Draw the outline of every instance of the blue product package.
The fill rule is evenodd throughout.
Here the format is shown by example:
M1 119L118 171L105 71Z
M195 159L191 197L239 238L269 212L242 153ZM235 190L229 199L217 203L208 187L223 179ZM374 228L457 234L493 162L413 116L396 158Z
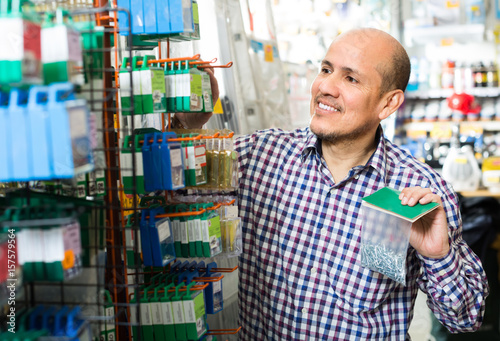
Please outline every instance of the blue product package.
M185 187L184 170L184 164L183 162L181 144L178 142L169 141L167 140L177 138L176 134L172 132L164 132L162 140L161 155L162 169L163 185L165 190L176 190Z
M130 15L129 17L131 5L130 4L130 0L117 0L117 8L119 9L118 14L118 20L120 31L119 33L122 35L127 36L129 35L130 25Z
M12 180L17 181L27 181L31 180L32 169L31 160L31 138L28 133L27 103L28 93L22 90L13 88L10 93L8 112L10 124L11 140L8 142L11 147Z
M148 133L144 135L143 147L141 147L142 153L143 164L144 178L144 187L146 192L151 192L157 190L154 187L154 181L155 183L153 168L153 163L152 165L153 157L151 147L152 141L155 133Z
M153 266L152 260L151 245L150 240L150 236L147 217L150 213L150 209L144 209L141 213L140 228L141 244L143 263L146 266Z
M170 23L170 33L179 33L184 31L183 12L182 0L169 0Z
M209 282L209 284L205 290L206 312L210 314L215 314L223 309L223 299L222 280L213 282ZM206 265L206 273L203 277L220 277L222 274L212 272L212 269L217 268L217 265L214 261Z
M162 139L162 133L153 133L153 141L151 145L151 149L152 157L151 163L153 175L153 185L156 190L164 190L162 179L162 173L161 150L161 144L160 140Z
M54 178L74 178L74 169L71 137L69 121L69 116L66 107L66 100L75 99L74 92L74 84L67 82L63 83L54 83L49 86L47 109L50 116L49 133L51 144L51 150L53 158L52 171Z
M52 175L51 168L52 158L50 144L49 125L50 127L50 117L47 109L48 87L42 86L34 86L29 90L28 106L27 104L29 121L28 133L31 137L32 163L33 167L32 178L36 180L46 180L51 179Z
M156 34L158 33L157 26L157 16L156 12L157 12L156 2L154 1L144 0L143 3L144 26L144 33L149 34Z
M144 32L145 26L144 21L143 0L130 0L130 9L132 25L131 30L133 35L134 34L144 34Z
M156 9L157 7L156 16L157 30L158 34L167 34L171 33L170 22L169 1L167 0L156 0Z
M149 224L150 232L150 238L153 262L153 266L163 267L175 259L175 253L173 237L171 223L169 217L156 220L156 214L164 212L163 208L157 208L159 209L152 210L150 214Z
M11 141L11 133L8 112L8 104L9 94L5 92L0 92L0 182L6 182L11 180L12 173L11 166L12 166L11 159L11 149L10 145Z

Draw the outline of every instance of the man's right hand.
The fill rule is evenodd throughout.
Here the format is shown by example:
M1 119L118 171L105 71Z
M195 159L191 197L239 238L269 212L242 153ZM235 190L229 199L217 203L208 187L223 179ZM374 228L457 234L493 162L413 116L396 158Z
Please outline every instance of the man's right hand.
M205 123L207 123L211 117L212 117L213 113L200 112L201 113L187 113L179 112L174 115L184 127L190 129L201 129ZM209 74L210 78L212 93L213 104L215 105L219 97L219 89L217 80L215 77L213 68L205 68L204 70Z

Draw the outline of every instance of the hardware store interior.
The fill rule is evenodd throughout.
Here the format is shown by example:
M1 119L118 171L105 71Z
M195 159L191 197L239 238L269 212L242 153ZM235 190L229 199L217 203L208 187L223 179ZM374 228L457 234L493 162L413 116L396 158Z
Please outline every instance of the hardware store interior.
M500 340L500 85L500 1L496 0L141 0L0 0L0 223L0 340L246 340L239 317L239 266L244 247L244 219L240 216L237 138L264 129L277 128L289 131L309 126L312 88L330 44L338 35L355 28L372 27L389 33L404 46L412 64L403 104L381 123L386 138L439 173L458 194L464 239L482 263L489 287L482 324L475 332L450 333L428 308L426 295L419 290L407 336L413 340ZM191 129L175 118L214 112L201 129ZM211 85L211 71L217 80L219 95L217 99Z

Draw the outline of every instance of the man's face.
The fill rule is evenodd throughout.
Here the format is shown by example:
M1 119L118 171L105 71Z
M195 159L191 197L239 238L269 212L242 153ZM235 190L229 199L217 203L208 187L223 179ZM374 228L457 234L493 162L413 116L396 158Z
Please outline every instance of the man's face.
M384 58L390 57L387 51L372 36L358 33L343 35L332 43L322 63L320 72L313 83L311 89L311 120L310 125L311 131L324 140L332 142L341 141L355 141L359 137L376 128L380 122L378 115L382 107L382 100L380 93L382 77L375 67L382 65Z

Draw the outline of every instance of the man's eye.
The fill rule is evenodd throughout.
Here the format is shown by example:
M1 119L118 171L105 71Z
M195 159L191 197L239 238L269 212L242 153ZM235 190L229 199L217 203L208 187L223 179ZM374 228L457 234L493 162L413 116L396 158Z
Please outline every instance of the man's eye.
M346 77L349 82L354 83L358 83L358 81L352 77L350 76L348 76Z
M321 73L331 73L331 70L327 68L321 68Z

